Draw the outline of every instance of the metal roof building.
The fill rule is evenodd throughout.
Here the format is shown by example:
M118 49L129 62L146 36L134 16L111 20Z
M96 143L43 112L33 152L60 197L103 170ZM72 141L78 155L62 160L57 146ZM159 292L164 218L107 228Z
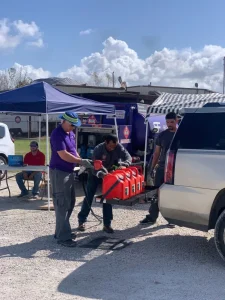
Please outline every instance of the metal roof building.
M196 88L173 87L160 86L144 85L140 85L138 86L131 86L127 87L127 91L131 92L134 91L134 92L138 92L143 95L147 95L152 92L155 91L162 93L182 94L208 94L213 93L215 92L207 89Z

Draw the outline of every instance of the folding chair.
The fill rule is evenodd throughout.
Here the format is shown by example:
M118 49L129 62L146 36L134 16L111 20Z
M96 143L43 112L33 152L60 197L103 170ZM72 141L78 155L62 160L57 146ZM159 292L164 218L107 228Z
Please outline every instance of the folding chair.
M33 179L27 179L23 181L25 182L23 183L27 184L27 188L28 192L31 191L29 183L29 181L33 181ZM45 176L45 172L42 172L42 178L40 184L44 184L46 181ZM41 200L43 200L43 196L42 195Z

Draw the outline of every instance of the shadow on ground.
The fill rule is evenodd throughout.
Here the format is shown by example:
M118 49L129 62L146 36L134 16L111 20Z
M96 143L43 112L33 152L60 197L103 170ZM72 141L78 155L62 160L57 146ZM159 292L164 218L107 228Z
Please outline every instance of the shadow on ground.
M29 242L15 245L6 246L0 248L0 258L11 257L19 257L27 259L33 259L39 251L47 251L47 258L54 260L79 261L83 264L62 281L58 287L58 291L65 294L90 298L107 300L124 299L149 299L160 300L167 299L180 300L185 296L188 300L195 299L212 299L214 289L221 290L221 296L224 291L224 265L218 256L212 238L209 242L205 237L195 236L172 235L174 229L170 229L172 234L163 235L166 225L161 225L157 227L144 227L138 226L116 232L112 237L131 239L139 237L139 241L134 241L134 243L119 251L107 252L96 254L96 258L91 259L87 256L92 250L90 249L79 248L79 244L82 245L87 241L103 234L99 231L92 234L83 232L79 234L80 239L77 248L65 248L57 245L52 236L46 236L37 238ZM208 286L208 289L201 289L201 286ZM201 291L201 297L197 295ZM93 250L97 253L100 250ZM154 295L153 299L150 295Z
M114 251L96 258L78 268L62 281L57 290L62 293L90 298L107 300L124 299L174 299L212 299L214 294L214 289L221 291L221 297L224 292L224 266L218 257L212 238L209 243L205 238L197 236L182 236L178 235L156 236L153 235L141 242L136 243L120 251Z
M107 235L101 231L97 231L93 233L87 232L78 233L79 238L81 238L78 243L78 247L73 249L63 247L57 244L56 241L52 235L45 236L34 239L29 242L18 244L0 247L0 259L3 257L19 257L27 259L31 259L35 257L35 254L39 251L45 250L49 250L50 254L49 253L48 258L58 260L83 261L82 257L87 255L92 249L87 249L81 250L79 246L84 244L93 239L97 237ZM126 230L116 231L115 235L110 235L110 237L130 239L137 237L145 237L152 234L157 231L157 232L166 227L166 225L162 225L160 226L144 228L140 226L132 227ZM93 222L87 222L87 227L91 227ZM74 255L71 255L71 251L73 251ZM76 232L75 228L72 232ZM69 255L67 258L67 252Z

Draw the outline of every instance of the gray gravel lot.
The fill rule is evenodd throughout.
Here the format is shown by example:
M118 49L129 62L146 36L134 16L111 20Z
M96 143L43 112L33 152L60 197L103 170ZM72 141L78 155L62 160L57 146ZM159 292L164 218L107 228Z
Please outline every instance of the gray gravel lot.
M110 252L77 247L72 249L57 245L53 238L54 226L54 212L41 211L37 209L44 201L22 200L15 197L8 198L6 191L2 191L0 195L0 260L0 299L27 299L31 300L40 299L102 299L106 300L123 299L150 299L157 300L206 299L225 300L225 287L224 283L225 265L219 257L214 246L212 235L193 230L176 227L172 229L166 228L166 222L161 218L155 227L142 227L138 225L139 220L144 216L148 208L148 204L140 204L132 208L114 207L114 219L113 226L115 230L114 237L129 239L134 243L123 250ZM102 231L102 226L90 215L87 232L78 233L78 244L82 244L96 237L105 235ZM73 229L77 227L77 216L82 198L78 197L77 205L71 219ZM15 183L11 182L13 196L18 193ZM94 205L95 213L101 214L101 205ZM81 196L80 188L78 195Z

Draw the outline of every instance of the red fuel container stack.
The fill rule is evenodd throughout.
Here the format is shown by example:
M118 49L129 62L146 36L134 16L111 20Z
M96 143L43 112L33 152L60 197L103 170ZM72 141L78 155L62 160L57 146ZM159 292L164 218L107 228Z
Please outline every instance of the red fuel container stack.
M115 199L125 200L129 198L130 196L130 183L126 176L126 174L113 172L114 173L108 174L103 178L102 190L102 194L107 196L104 196L105 199L112 199L117 198Z
M115 172L113 173L124 174L129 182L130 186L130 192L129 197L132 197L136 195L136 181L135 177L133 177L132 171L129 169L127 168L125 169L113 171Z
M139 174L141 177L141 192L144 192L145 190L145 179L143 173L143 168L140 166L136 166L136 167L138 170Z
M138 169L135 167L134 167L131 166L127 168L132 171L132 175L135 179L136 185L136 194L140 194L142 191L142 177L139 173Z

